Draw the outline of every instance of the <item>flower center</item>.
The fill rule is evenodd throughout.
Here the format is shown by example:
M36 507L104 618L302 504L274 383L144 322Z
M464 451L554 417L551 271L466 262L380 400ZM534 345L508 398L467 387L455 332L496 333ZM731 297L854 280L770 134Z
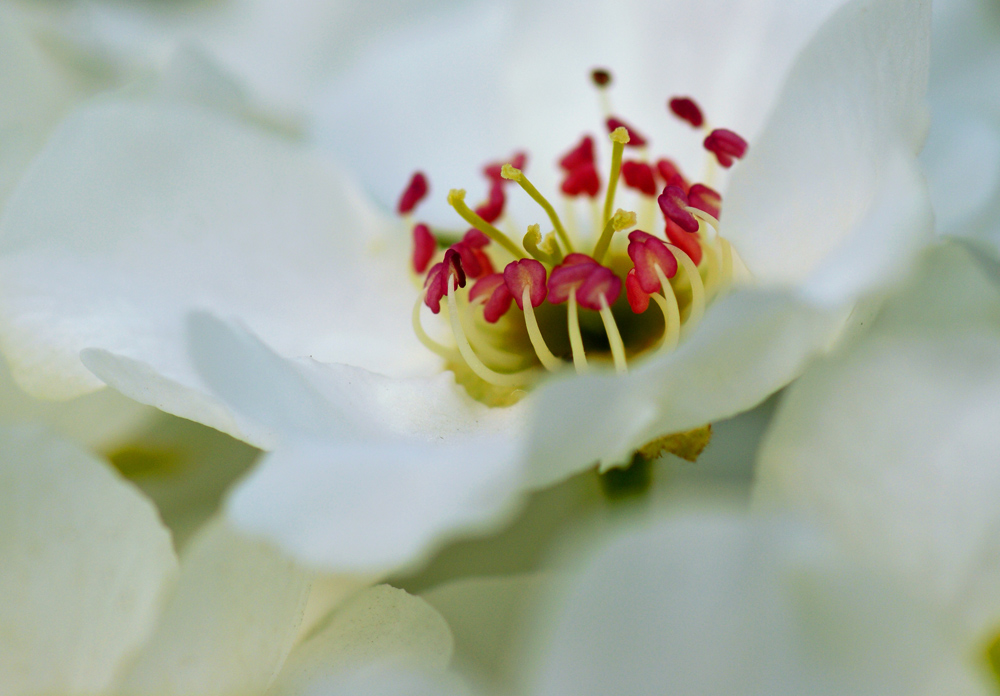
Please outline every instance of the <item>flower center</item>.
M717 164L727 168L746 153L747 143L730 130L709 128L698 105L690 98L676 97L668 101L669 112L705 133L706 183L690 183L670 158L650 159L647 139L611 112L607 91L612 81L609 71L596 69L591 75L603 102L612 152L604 182L595 157L594 138L587 134L559 160L563 216L525 175L526 154L518 153L509 162L488 164L483 171L489 183L487 200L474 208L468 207L465 190L451 190L447 202L470 227L463 235L414 222L412 212L430 189L425 175L416 172L399 200L398 211L412 227L414 272L423 277L423 289L413 310L413 328L423 345L441 356L473 396L491 404L511 403L546 374L572 369L581 374L594 369L612 369L621 374L645 354L672 352L700 321L708 303L727 291L740 262L729 242L717 233L722 196L709 186ZM515 183L538 205L550 230L543 237L541 223L532 224L520 235L504 214L508 187ZM450 340L438 341L425 331L423 307L442 318ZM615 208L620 184L639 213Z

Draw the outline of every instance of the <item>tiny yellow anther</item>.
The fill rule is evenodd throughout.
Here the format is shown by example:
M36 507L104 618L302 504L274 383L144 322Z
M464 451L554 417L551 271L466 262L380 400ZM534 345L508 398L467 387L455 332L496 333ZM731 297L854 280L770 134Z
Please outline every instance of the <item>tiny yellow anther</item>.
M630 137L626 128L622 126L618 126L613 132L611 132L609 136L612 141L619 144L624 145L630 142Z
M511 164L507 163L502 166L501 171L501 177L508 180L519 181L521 180L522 174L521 170L512 166Z

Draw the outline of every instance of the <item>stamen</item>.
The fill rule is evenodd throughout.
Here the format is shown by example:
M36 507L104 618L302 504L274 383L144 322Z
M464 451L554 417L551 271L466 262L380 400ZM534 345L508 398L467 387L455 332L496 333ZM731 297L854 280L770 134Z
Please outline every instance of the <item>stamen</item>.
M621 119L616 117L608 117L606 123L609 134L613 133L620 128L624 128L629 134L631 139L625 143L631 147L640 148L647 145L647 139L640 134L638 130Z
M687 195L690 186L677 165L669 159L664 158L657 161L656 165L657 171L667 186L675 186L682 189Z
M418 274L423 274L427 269L437 249L437 244L435 239L428 226L422 223L417 225L413 228L413 245L412 264L414 271Z
M459 287L464 287L466 283L466 276L463 269L459 253L453 249L448 249L445 253L442 261L431 267L427 274L424 284L425 291L424 295L425 303L435 315L440 312L440 300L446 294L448 278L455 278Z
M505 197L502 181L494 181L490 190L489 199L484 203L475 209L476 214L489 223L493 223L502 216L505 204Z
M562 255L551 232L547 235L547 239L549 250L543 249L538 246L543 243L539 224L534 224L529 226L527 231L523 238L522 243L527 252L534 258L551 266L557 266L562 260Z
M731 167L735 160L743 157L747 151L748 145L744 139L732 131L724 129L716 129L706 137L703 144L706 149L715 154L720 165L726 168Z
M464 201L466 193L464 189L452 189L448 196L448 203L455 209L457 213L471 225L491 239L499 244L516 258L523 258L525 255L503 232L484 220L467 206Z
M650 298L651 294L646 292L640 285L635 268L629 270L625 281L627 300L634 314L643 314L648 308Z
M397 207L397 212L402 215L410 214L417 205L429 193L429 185L426 176L421 172L417 171L412 176L407 186L401 195Z
M619 375L627 372L627 366L625 357L624 344L610 308L603 294L600 297L600 315L604 324L611 350L616 371Z
M420 314L421 310L421 306L425 300L426 290L419 294L412 313L412 324L414 332L421 343L427 348L447 361L454 362L460 359L460 355L455 349L449 348L439 343L429 336L422 327Z
M628 130L623 127L617 127L609 136L613 144L612 160L611 169L606 193L602 221L604 225L610 219L618 180L620 172L623 153L625 145L630 142L630 136Z
M579 322L578 311L575 292L571 292L568 297L568 330L574 367L578 374L582 374L588 372L588 365L584 349L582 337Z
M550 219L556 232L568 251L573 252L573 246L554 208L526 177L522 171L508 164L503 166L502 175L505 179L516 181L543 209Z
M678 261L684 270L691 288L692 296L689 314L685 323L685 331L689 332L694 329L703 317L705 309L705 294L701 277L695 265L689 256L680 248L671 244L666 245L673 251Z
M601 88L605 88L610 85L612 78L610 73L607 69L599 68L595 68L591 74L592 80L597 87Z
M486 366L478 357L473 350L464 332L458 312L459 308L455 296L455 278L449 275L447 299L451 326L459 352L466 363L475 374L485 381L496 386L513 387L523 386L531 381L529 374L532 370L526 370L515 373L499 373Z
M559 162L559 166L568 173L573 171L584 164L594 164L594 144L591 136L587 135L583 137L578 145L564 155ZM512 164L515 168L523 169L513 161Z
M592 254L593 259L598 263L602 263L604 257L610 245L614 233L636 225L636 214L633 212L628 212L621 209L618 209L605 226Z
M721 195L713 189L703 184L698 183L691 186L688 192L688 199L691 206L707 213L717 220L719 217L722 202Z
M458 297L459 315L463 330L474 352L482 357L484 364L488 362L498 368L508 370L515 370L525 365L525 356L510 352L491 344L489 337L482 332L476 324L474 316L465 307L474 304L478 306L479 302L472 303L471 295L466 302Z
M600 180L596 169L593 163L584 163L568 173L565 179L560 186L560 190L567 195L573 197L585 194L593 199L597 196L600 190Z
M640 230L636 230L629 234L629 244L627 252L634 265L637 280L641 288L647 293L654 293L660 286L660 281L655 269L658 269L668 277L672 277L676 274L678 263L675 257L668 248L668 244L661 240Z
M688 199L681 188L674 186L667 186L657 199L659 206L665 217L673 221L684 231L693 233L698 231L698 222L691 213L686 210L689 206Z
M672 286L660 267L656 265L655 270L659 280L663 297L657 294L651 295L659 306L664 315L665 326L663 339L659 351L664 352L669 352L675 349L679 342L681 324L679 306Z
M639 191L647 196L655 197L657 193L657 188L652 168L648 163L634 160L629 160L622 163L621 170L621 174L625 184L629 187Z
M527 153L520 151L515 153L513 157L502 161L493 162L485 166L483 170L484 175L493 182L502 184L506 183L501 174L503 165L508 162L520 169L524 169L527 162Z
M530 298L530 288L526 286L523 290L521 305L523 306L526 326L530 340L539 360L546 369L553 372L561 368L562 362L548 348L540 331Z
M675 97L669 100L668 105L670 110L674 115L683 120L688 122L693 128L700 128L704 122L704 118L701 109L694 100L688 97Z
M488 298L483 301L484 307L484 320L494 325L509 309L512 303L513 299L504 281L503 273L495 273L479 279L469 292L469 302L475 302L483 297Z
M665 228L665 234L668 240L686 252L697 267L701 263L703 252L697 233L690 233L682 229L672 220L668 219Z

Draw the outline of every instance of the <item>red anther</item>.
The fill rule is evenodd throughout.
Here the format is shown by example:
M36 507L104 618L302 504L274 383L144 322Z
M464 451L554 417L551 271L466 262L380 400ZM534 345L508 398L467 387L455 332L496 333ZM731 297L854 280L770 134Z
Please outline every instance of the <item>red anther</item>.
M489 200L475 209L475 212L487 222L492 223L498 219L503 213L505 202L505 196L502 182L495 180L491 186Z
M603 266L595 265L587 280L576 290L576 299L580 306L597 311L602 309L601 297L609 308L618 298L622 288L622 281L608 268Z
M435 239L428 226L422 223L417 225L413 229L413 247L412 262L415 273L422 274L426 270L437 248L437 244Z
M725 129L715 129L704 140L704 147L715 154L720 165L726 168L731 167L735 160L743 157L747 150L748 146L746 141L736 133Z
M641 288L648 293L653 293L661 289L661 283L656 270L656 266L668 278L673 277L677 270L677 260L663 241L640 230L634 230L629 236L628 254L633 262L636 276Z
M721 194L709 187L699 183L691 186L688 192L688 197L691 207L701 210L718 219L720 214L721 206Z
M607 86L611 83L612 79L611 73L607 69L597 68L591 72L591 78L595 85L602 88Z
M696 266L701 263L703 252L696 233L690 233L685 231L672 221L668 219L666 223L665 233L670 242L688 255Z
M553 268L550 274L548 284L548 301L553 304L557 304L567 301L570 293L574 291L584 283L594 269L599 266L593 258L581 253L571 253L565 257L563 263Z
M687 122L692 126L696 128L700 128L704 122L703 114L700 108L694 100L688 97L675 97L669 100L668 105L670 110L674 115Z
M484 233L479 230L471 227L464 235L461 241L465 244L477 249L483 248L489 244L491 240Z
M483 296L487 296L484 306L484 319L490 323L496 323L509 309L513 299L505 283L503 273L493 273L478 280L470 291L469 298L472 302Z
M445 252L444 260L431 267L426 277L424 285L426 291L424 301L434 314L440 313L440 300L447 295L449 278L454 277L456 287L464 287L466 283L466 277L459 254L453 249L449 249Z
M696 218L684 208L689 206L687 197L681 188L674 186L667 186L657 199L660 208L666 218L673 221L682 229L688 232L697 232L699 224Z
M503 275L507 287L519 308L523 310L523 295L525 287L529 289L529 297L532 307L537 307L545 300L547 292L545 267L538 261L534 259L520 259L509 263L504 270Z
M468 277L475 279L494 272L491 260L481 249L469 244L464 241L460 241L452 245L449 249L454 251L460 256L463 269Z
M569 173L585 164L594 165L594 144L591 136L587 135L582 138L579 144L564 155L559 161L559 166L565 171Z
M627 300L633 312L639 314L645 312L648 307L650 299L650 293L645 292L639 283L635 267L628 272L625 282Z
M665 158L657 161L656 166L658 173L667 186L677 186L687 193L690 185L684 177L679 168L674 162Z
M619 127L624 127L628 131L630 140L625 147L642 147L647 144L647 140L634 128L620 119L615 117L609 117L606 121L608 132L611 133Z
M417 205L429 192L429 185L426 176L421 172L417 170L412 176L410 181L400 197L397 207L397 211L401 216L410 213Z
M655 196L657 191L657 187L652 168L648 163L637 161L624 161L621 166L621 172L625 185L631 188L636 189L648 196Z
M585 194L593 198L597 196L600 190L600 180L595 166L591 163L585 163L568 173L560 188L563 193L570 196L577 196Z
M503 165L509 162L513 167L523 170L526 164L527 156L525 152L518 152L509 160L497 161L486 165L483 170L484 175L493 182L499 182L503 184L509 183L509 181L502 178L501 173Z

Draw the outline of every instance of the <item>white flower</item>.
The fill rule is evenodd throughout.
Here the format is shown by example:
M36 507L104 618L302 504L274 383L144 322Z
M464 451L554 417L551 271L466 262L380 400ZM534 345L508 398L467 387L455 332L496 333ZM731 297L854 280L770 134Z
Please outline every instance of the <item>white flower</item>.
M62 125L15 193L0 223L0 344L18 381L35 394L64 398L108 384L135 399L275 449L229 499L228 513L240 528L268 537L312 564L376 572L419 558L443 536L489 526L508 514L524 490L554 482L600 461L605 468L623 462L650 440L739 413L788 383L840 330L857 296L892 280L930 231L926 194L913 160L923 138L929 9L924 2L849 2L818 28L775 25L794 39L761 85L764 99L751 110L752 136L749 154L726 189L723 235L732 241L758 281L714 303L704 321L674 353L636 362L626 375L597 374L544 382L512 408L490 408L472 400L411 333L410 316L415 296L406 270L409 242L365 204L347 179L296 145L247 125L244 113L202 100L107 98L79 110ZM709 21L705 33L689 35L691 56L706 50L717 23ZM638 4L626 18L646 30L648 7ZM636 57L654 65L659 34ZM234 317L262 340L210 317ZM658 104L670 82L643 86ZM193 361L183 339L190 310L206 310L189 321ZM547 101L519 103L529 115ZM515 71L535 96L535 83Z

